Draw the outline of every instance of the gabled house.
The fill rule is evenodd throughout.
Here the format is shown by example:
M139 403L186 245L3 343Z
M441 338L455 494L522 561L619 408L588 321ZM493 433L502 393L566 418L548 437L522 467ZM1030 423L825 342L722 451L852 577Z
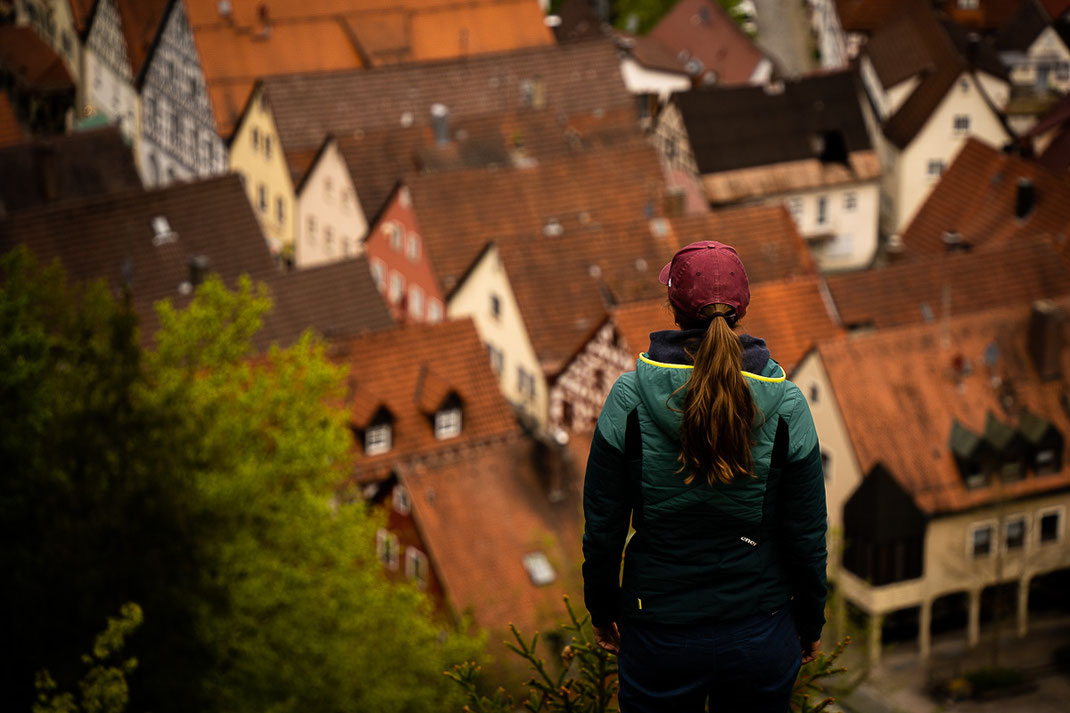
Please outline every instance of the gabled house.
M930 656L932 630L952 626L957 614L966 611L964 639L969 647L979 644L981 622L992 613L987 603L997 588L1013 591L1014 628L1020 637L1028 631L1030 591L1042 586L1052 573L1070 569L1070 548L1066 548L1066 519L1070 496L1070 469L1066 468L1067 400L1063 379L1069 367L1065 311L1070 302L1063 298L1026 305L1002 306L936 323L905 326L821 343L791 375L809 401L823 449L830 530L830 573L842 598L868 615L869 661L876 662L881 655L882 629L898 621L915 621L920 656Z
M881 233L893 237L902 231L968 138L974 137L994 146L1002 146L1010 137L999 112L1007 105L1010 92L1006 69L991 47L963 27L937 15L926 3L913 0L890 14L868 42L859 67L874 121L873 134L883 173L881 191Z
M1046 237L1022 237L968 251L953 249L946 254L929 255L880 269L828 278L828 288L844 326L852 330L879 329L918 323L940 323L951 317L989 309L996 305L1026 304L1039 299L1070 294L1070 269L1052 241Z
M116 128L101 128L64 136L31 138L0 149L0 218L17 212L74 199L142 189L130 149Z
M22 26L32 30L60 57L66 70L76 85L80 83L82 72L82 60L81 53L86 19L92 7L92 0L21 0L17 2L6 3L9 16L0 24Z
M465 167L524 164L582 150L587 137L620 133L625 126L635 132L636 105L621 80L615 48L610 40L596 40L433 62L373 69L269 77L258 83L240 117L230 145L231 166L245 177L251 201L257 206L262 185L271 200L293 203L295 191L327 137L334 136L351 169L353 180L365 215L376 215L396 182L410 172ZM288 246L291 235L279 236Z
M695 177L712 207L743 204L783 205L790 211L822 271L868 267L876 252L881 167L866 127L857 83L851 73L841 72L788 81L769 87L703 88L675 95L659 117L655 130L656 144L665 165Z
M1023 154L1034 157L1037 162L1055 173L1066 174L1070 169L1070 94L1060 100L1026 132L1019 137Z
M418 324L370 332L357 337L333 342L328 355L337 363L351 365L346 396L354 438L354 463L351 484L359 488L388 482L401 471L422 463L433 463L449 454L510 438L519 431L508 405L497 388L473 323L469 320L455 320L434 325Z
M1006 109L1010 126L1018 135L1023 133L1070 88L1070 49L1057 31L1051 18L1040 0L1023 0L1018 11L1011 20L997 31L994 37L994 45L1000 59L1008 68L1011 87L1011 96Z
M966 250L984 245L1009 242L1020 238L1047 234L1056 239L1060 252L1066 254L1064 237L1070 224L1070 178L1064 173L1053 173L1040 164L995 149L977 140L969 139L947 172L904 230L896 246L903 260L936 255L952 250Z
M656 298L620 304L612 308L605 322L575 355L557 378L551 391L551 420L554 428L570 433L589 433L593 428L609 390L620 375L635 368L638 355L648 350L650 332L678 328L663 294ZM842 332L819 277L812 276L771 282L752 283L750 308L738 331L764 339L774 358L789 372L817 342L839 336Z
M427 322L432 324L442 321L445 315L445 300L430 262L413 208L411 194L407 186L399 182L362 242L362 248L366 253L375 284L398 322Z
M289 241L285 229L272 246L282 251L287 244L292 244L292 259L296 268L303 268L363 253L363 240L368 230L368 221L351 178L349 166L336 141L332 137L328 137L296 188L292 222L293 232ZM262 224L282 225L287 221L289 208L283 195L275 194L273 203L268 203L268 210L261 213ZM262 205L262 199L258 194L256 206ZM261 185L256 191L266 190Z

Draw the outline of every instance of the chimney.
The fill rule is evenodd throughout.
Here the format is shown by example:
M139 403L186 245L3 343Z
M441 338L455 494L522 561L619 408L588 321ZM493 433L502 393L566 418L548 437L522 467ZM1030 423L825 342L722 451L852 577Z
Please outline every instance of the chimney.
M431 106L430 111L434 137L436 145L442 146L448 144L450 140L448 123L449 111L445 105L440 103L436 103Z
M1024 219L1031 213L1035 207L1036 199L1036 193L1033 181L1029 178L1025 177L1018 178L1016 195L1015 216L1020 220Z
M230 0L218 0L217 7L218 12L221 18L229 22L232 20L232 5Z
M202 284L208 273L210 266L210 261L208 257L204 255L195 255L190 258L188 262L189 274L189 282L193 288Z
M1050 300L1044 299L1033 303L1029 320L1027 340L1027 351L1041 379L1047 381L1061 377L1061 354L1063 350L1063 332L1066 314Z

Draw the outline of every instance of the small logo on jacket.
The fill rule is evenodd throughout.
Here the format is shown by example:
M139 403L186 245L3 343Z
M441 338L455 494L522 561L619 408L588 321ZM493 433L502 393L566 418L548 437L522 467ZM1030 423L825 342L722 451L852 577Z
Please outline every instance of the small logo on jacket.
M757 542L747 537L744 536L740 538L741 541L752 546L756 546Z

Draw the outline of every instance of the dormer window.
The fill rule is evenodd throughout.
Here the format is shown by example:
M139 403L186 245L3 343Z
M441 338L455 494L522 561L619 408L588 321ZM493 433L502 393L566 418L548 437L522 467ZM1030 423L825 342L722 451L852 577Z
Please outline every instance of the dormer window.
M440 440L444 440L456 437L460 435L462 426L462 413L460 405L456 404L443 408L435 413L434 420L434 431L436 439Z
M1064 440L1060 431L1049 421L1025 409L1020 418L1019 429L1027 443L1028 459L1030 465L1038 476L1048 475L1060 472L1063 466L1062 457L1064 446Z
M961 424L956 420L952 424L949 446L958 467L964 483L967 488L976 488L986 486L988 478L988 466L991 462L992 449L986 440Z
M392 446L392 429L390 423L381 423L368 427L365 432L364 447L366 455L370 456L388 452Z

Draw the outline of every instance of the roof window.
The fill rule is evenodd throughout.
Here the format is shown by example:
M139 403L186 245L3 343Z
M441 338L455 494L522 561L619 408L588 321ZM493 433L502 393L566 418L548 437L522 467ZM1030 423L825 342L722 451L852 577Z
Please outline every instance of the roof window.
M537 586L543 586L552 583L556 577L554 570L545 554L541 551L527 554L523 558L523 565L533 583Z

